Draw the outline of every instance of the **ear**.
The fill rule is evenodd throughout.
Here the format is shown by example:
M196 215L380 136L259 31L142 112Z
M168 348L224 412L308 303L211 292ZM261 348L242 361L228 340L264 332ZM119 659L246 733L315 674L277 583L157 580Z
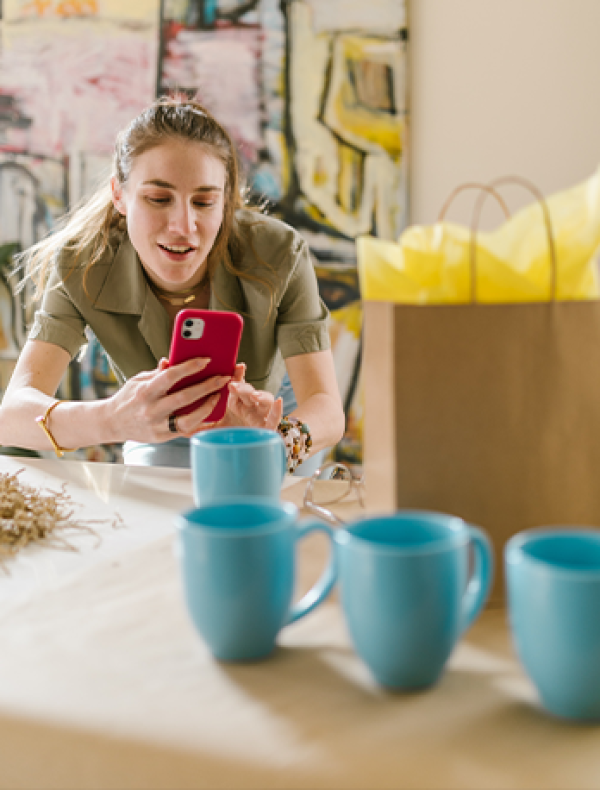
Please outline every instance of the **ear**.
M123 187L117 180L115 176L112 176L110 180L112 199L113 204L118 212L124 216L126 216L126 204L123 193Z

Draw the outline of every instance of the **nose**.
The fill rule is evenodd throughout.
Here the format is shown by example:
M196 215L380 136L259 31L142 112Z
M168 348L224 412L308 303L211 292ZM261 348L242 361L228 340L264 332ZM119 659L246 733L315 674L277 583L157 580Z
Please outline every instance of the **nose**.
M182 201L176 201L171 210L169 217L169 230L182 236L187 237L193 233L196 229L196 216L193 206Z

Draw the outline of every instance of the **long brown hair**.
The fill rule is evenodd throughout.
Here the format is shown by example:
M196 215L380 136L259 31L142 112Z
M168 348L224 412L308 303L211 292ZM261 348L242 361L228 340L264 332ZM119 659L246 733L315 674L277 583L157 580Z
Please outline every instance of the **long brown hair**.
M214 244L208 256L208 274L210 279L220 258L228 270L237 276L263 283L273 298L273 287L269 279L237 269L235 262L242 245L242 229L236 221L235 211L244 206L237 157L233 141L223 126L197 101L183 97L160 97L138 115L116 138L111 175L122 187L126 184L136 158L170 138L199 142L221 161L226 171L223 219ZM108 247L112 230L125 228L125 220L113 204L109 179L93 196L67 214L52 233L21 254L17 264L35 284L35 299L40 296L48 279L51 267L63 250L73 253L74 267L84 251L90 252L83 274L84 287L89 270L102 258ZM269 269L268 263L260 262Z

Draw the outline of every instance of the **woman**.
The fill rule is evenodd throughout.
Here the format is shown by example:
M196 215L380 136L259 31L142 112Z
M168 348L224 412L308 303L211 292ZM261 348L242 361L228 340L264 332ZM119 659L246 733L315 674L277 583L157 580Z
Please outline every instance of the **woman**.
M57 454L88 445L132 441L156 445L212 427L204 423L224 382L216 377L169 395L175 383L208 364L201 358L170 367L166 363L174 318L182 306L237 311L244 317L244 330L235 372L229 383L228 413L220 424L260 426L287 433L289 468L342 438L344 419L326 328L327 310L319 298L316 279L305 241L289 225L243 207L235 153L230 136L198 102L162 97L140 114L117 138L111 182L71 215L62 229L32 247L26 256L27 271L44 297L0 407L0 444L39 450L55 449ZM121 388L107 400L57 402L54 395L71 360L86 343L85 327L91 328L108 354ZM282 399L275 397L287 369L298 406L282 423ZM192 413L173 418L175 411L207 394L213 397Z

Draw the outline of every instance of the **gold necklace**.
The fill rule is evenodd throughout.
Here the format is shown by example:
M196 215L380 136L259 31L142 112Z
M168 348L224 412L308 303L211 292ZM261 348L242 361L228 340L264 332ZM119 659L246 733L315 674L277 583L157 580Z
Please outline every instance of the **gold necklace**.
M193 292L198 288L198 285L175 294L172 294L159 288L156 284L153 284L153 288L158 298L169 303L174 306L179 306L188 304L196 300L198 294ZM202 292L206 287L207 283L203 283L200 289Z
M166 294L157 293L158 298L169 303L174 306L178 306L185 305L190 303L196 299L196 295L192 294L186 297L182 296L173 296Z

